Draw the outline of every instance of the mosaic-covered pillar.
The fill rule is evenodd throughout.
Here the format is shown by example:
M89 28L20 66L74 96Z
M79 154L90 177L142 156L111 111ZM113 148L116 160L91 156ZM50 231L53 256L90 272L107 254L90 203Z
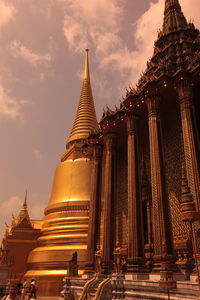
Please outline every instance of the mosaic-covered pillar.
M105 148L105 166L104 181L103 202L104 207L103 238L102 261L102 272L106 274L106 273L110 273L111 265L111 251L112 251L111 247L112 231L111 233L112 219L112 209L113 187L112 189L113 181L113 170L114 156L116 141L116 135L113 133L109 133L106 135Z
M194 198L197 204L198 209L200 212L200 188L199 169L197 157L197 152L199 148L197 133L195 129L195 120L193 100L193 95L192 82L187 78L181 77L177 82L177 89L180 106L181 115L182 129L183 138L184 146L184 150L187 176L190 188Z
M85 268L85 272L88 273L94 273L95 269L95 260L96 242L98 234L97 229L98 223L97 225L98 215L98 204L99 196L100 178L100 174L102 155L102 146L100 145L95 145L93 149L93 162L91 178L91 190L90 203L89 220L88 235L87 256Z
M142 271L141 265L144 261L143 245L144 241L143 241L142 218L142 209L140 196L139 183L139 156L138 133L138 116L134 115L129 115L126 119L127 128L128 148L128 257L127 261L128 265L128 272L133 273Z
M152 196L153 231L154 241L154 261L160 262L167 259L167 255L172 254L172 242L170 225L169 218L169 214L168 201L166 192L165 187L165 177L162 146L161 135L160 105L160 97L157 93L152 93L147 96L146 100L148 111L149 131L150 153L151 176Z

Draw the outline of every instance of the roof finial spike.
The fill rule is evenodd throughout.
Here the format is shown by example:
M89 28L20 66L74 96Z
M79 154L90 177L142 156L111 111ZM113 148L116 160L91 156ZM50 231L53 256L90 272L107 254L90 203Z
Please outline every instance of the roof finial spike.
M27 193L28 193L26 188L25 195L23 206L25 208L27 208Z
M85 56L85 60L84 75L84 80L90 80L89 68L89 64L88 55L89 49L87 48L85 49L86 53Z

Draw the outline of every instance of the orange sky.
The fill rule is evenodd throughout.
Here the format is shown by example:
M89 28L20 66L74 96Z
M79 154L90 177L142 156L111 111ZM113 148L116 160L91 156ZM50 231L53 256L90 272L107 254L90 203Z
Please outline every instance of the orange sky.
M28 189L28 204L31 218L41 218L43 214L43 209L47 205L51 188L55 167L65 149L65 141L71 128L80 94L84 57L84 48L88 47L90 51L90 68L94 99L98 118L101 116L103 107L107 105L111 107L118 104L128 85L134 86L147 61L151 57L153 49L153 43L156 38L158 29L162 27L164 0L86 0L0 0L0 135L1 139L0 160L0 239L5 229L5 221L10 224L12 211L17 216L26 189ZM180 0L184 13L188 20L192 19L197 27L200 28L200 0Z

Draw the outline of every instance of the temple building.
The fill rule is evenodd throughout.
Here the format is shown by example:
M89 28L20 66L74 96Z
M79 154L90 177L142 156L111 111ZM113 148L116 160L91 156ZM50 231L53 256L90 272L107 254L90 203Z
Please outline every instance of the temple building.
M28 255L26 277L39 279L41 295L52 297L58 295L62 289L62 279L66 274L69 260L78 266L78 275L67 279L64 294L68 300L72 292L82 299L130 299L137 297L144 299L164 299L170 292L178 299L196 299L200 287L198 283L200 246L200 190L199 167L200 151L199 142L200 120L200 33L193 23L188 23L182 11L178 0L165 0L165 5L163 25L154 44L154 52L135 88L130 88L119 107L114 110L107 108L98 124L92 94L89 70L88 49L86 54L83 84L77 112L70 136L66 142L66 149L56 170L50 200L46 209L37 246Z
M0 253L0 284L7 281L11 283L17 283L21 282L27 269L27 259L30 252L33 249L37 246L37 240L40 235L42 221L30 219L27 208L27 196L26 194L24 202L19 214L15 219L14 215L12 222L10 226L6 225L7 226L6 231L1 244Z

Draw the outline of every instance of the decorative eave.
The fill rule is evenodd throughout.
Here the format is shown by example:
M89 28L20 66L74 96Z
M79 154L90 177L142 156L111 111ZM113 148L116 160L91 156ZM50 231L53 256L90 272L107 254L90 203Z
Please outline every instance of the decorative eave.
M117 110L111 114L104 114L99 124L102 132L104 134L108 132L117 132L122 123L124 123L125 119L125 112L123 108L119 109L115 109Z

